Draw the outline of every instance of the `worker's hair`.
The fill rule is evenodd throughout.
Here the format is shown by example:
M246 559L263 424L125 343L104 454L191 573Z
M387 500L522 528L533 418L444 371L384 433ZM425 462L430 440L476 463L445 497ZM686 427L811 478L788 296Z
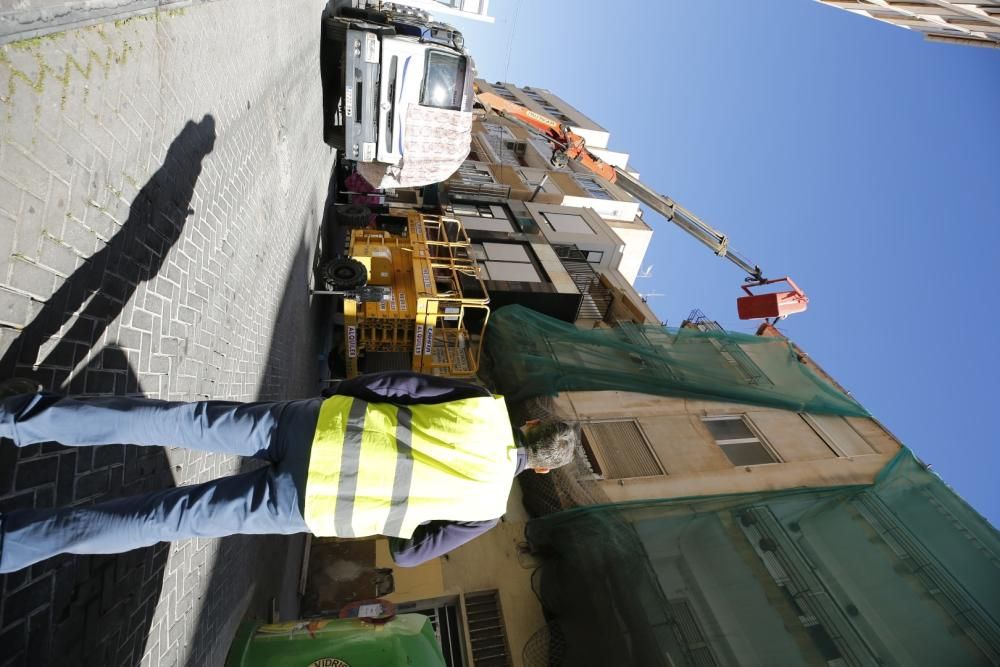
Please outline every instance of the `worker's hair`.
M527 453L527 467L552 469L561 467L571 462L574 457L576 448L580 440L580 424L559 420L543 421L529 430L525 435L525 442Z

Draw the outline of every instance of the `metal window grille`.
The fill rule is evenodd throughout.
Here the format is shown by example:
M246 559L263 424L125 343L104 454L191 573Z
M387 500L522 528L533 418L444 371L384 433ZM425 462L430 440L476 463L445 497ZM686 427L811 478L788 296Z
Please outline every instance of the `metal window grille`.
M582 174L574 174L574 179L579 186L589 195L594 198L609 200L613 199L610 193L594 178L588 175Z
M612 421L594 421L583 424L583 443L592 464L605 479L620 479L655 476L661 476L665 473L637 422L633 420L616 420Z
M421 612L430 617L434 629L442 648L447 667L461 667L465 665L462 647L462 632L458 617L457 605L449 604L438 608Z
M593 319L604 320L609 312L613 299L611 291L600 283L599 275L590 264L587 256L574 245L553 245L552 247L560 261L579 291L583 296L574 319Z
M704 636L695 614L689 602L684 599L673 599L668 601L670 606L675 633L685 650L690 664L696 667L715 667L717 663Z
M421 613L429 618L442 651L447 667L466 667L464 634L462 626L462 621L457 598L445 601L437 600L404 603L399 605L397 609L398 613Z
M471 185L482 184L494 184L495 181L491 172L487 169L465 161L458 169L457 174L462 183Z
M512 664L499 597L498 590L490 590L465 594L466 620L472 648L472 664L478 667L508 667Z
M520 104L520 100L512 93L504 87L500 86L493 87L493 92L500 97L513 102Z

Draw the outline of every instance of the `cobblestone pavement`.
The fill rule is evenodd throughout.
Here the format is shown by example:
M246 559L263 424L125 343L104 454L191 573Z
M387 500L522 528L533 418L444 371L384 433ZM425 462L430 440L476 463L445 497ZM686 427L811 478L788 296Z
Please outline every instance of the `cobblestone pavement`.
M48 389L91 394L139 394L170 399L225 398L247 400L315 395L314 316L306 290L334 156L323 143L318 62L321 0L220 0L1 46L0 63L0 376L36 376ZM238 537L164 544L118 556L60 557L0 578L0 665L220 665L243 613L263 614L268 601L294 577L295 539ZM0 445L0 512L19 507L82 504L131 493L200 481L242 469L240 460L182 450L115 445L75 450L48 443L19 450L4 441Z

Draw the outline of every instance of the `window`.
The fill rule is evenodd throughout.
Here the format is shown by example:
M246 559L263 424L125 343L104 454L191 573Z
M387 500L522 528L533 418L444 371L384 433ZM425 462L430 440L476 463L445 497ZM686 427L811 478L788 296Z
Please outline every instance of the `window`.
M420 105L456 110L461 108L467 61L465 57L456 56L442 51L432 50L428 53L420 101Z
M466 618L471 646L473 665L505 667L513 664L505 630L505 626L498 591L490 590L465 594Z
M494 184L495 182L491 171L487 168L465 160L456 172L460 182L471 185L486 184Z
M540 188L540 192L553 193L561 193L560 189L547 177L547 173L543 171L531 171L526 169L522 169L517 172L527 186L534 188Z
M526 282L544 282L533 264L530 256L525 246L521 244L485 242L481 244L472 244L472 255L477 259L484 270L484 279L491 280Z
M875 453L868 443L850 424L845 418L833 415L823 415L801 414L803 419L837 456L848 457L866 455Z
M573 124L573 120L560 111L541 95L535 91L527 88L521 89L526 95L540 106L544 110L547 115L560 122L566 124Z
M464 203L452 203L452 213L462 221L464 227L469 230L475 230L505 232L510 232L514 231L509 215L504 207L499 205Z
M452 598L402 603L397 606L397 613L419 613L427 616L430 620L438 641L441 645L446 667L463 667L466 663L464 657L465 649L458 598Z
M664 471L636 420L616 420L612 421L593 421L582 424L583 446L594 469L606 479L619 479L665 475Z
M528 166L525 159L526 143L518 140L506 127L492 124L484 124L485 130L489 137L488 142L490 147L493 151L501 164L516 164L522 166Z
M668 599L672 620L672 628L676 637L684 647L686 652L690 657L691 663L700 667L712 667L718 664L713 655L708 641L692 606L688 600L683 598Z
M587 234L594 234L594 232L585 220L582 215L574 214L547 212L542 212L542 216L552 230L564 233Z
M512 136L505 126L492 123L484 123L483 127L486 133L492 141L494 143L499 140L503 140Z
M573 120L551 104L544 102L539 102L539 104L547 115L559 122L566 125L573 125Z
M455 215L461 215L488 218L507 218L508 216L503 206L489 204L467 203L453 203L452 210Z
M493 92L502 98L515 103L521 104L520 100L516 96L503 86L493 86Z
M778 460L753 428L746 416L714 416L703 418L703 422L716 442L734 466L746 466L779 462Z
M606 190L596 178L589 175L581 174L574 174L574 179L579 186L586 192L589 197L594 198L608 200L612 200L613 198L610 193Z
M586 257L586 261L590 263L600 263L603 259L604 251L591 251L587 250L589 251L584 251Z

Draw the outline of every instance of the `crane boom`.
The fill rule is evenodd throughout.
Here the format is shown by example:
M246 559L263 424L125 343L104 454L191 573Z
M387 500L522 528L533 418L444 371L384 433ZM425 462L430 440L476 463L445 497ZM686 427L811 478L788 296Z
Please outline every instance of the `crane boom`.
M673 222L712 250L716 255L726 258L738 266L748 274L747 281L758 282L766 280L762 274L761 268L730 248L728 236L714 229L692 213L668 197L657 193L624 170L613 167L616 179L612 181L639 201L659 213L669 221Z
M616 185L711 249L716 255L731 261L747 273L744 290L748 295L738 300L741 319L750 319L767 316L782 317L805 310L809 298L788 278L767 279L759 266L730 248L728 236L716 230L670 198L654 191L626 171L603 161L586 148L585 139L557 121L492 93L480 91L477 86L476 99L488 113L494 113L509 120L546 139L553 150L550 162L557 168L565 167L569 160L573 160L598 176ZM791 291L754 295L748 287L785 282L792 287Z

